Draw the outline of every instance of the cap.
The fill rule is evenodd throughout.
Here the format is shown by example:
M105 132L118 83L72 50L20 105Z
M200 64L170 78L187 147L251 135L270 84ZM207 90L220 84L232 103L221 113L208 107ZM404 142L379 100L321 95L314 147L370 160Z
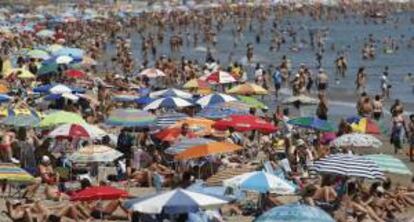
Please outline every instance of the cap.
M47 163L45 162L50 162L50 158L48 156L44 155L43 157L42 155L42 162Z

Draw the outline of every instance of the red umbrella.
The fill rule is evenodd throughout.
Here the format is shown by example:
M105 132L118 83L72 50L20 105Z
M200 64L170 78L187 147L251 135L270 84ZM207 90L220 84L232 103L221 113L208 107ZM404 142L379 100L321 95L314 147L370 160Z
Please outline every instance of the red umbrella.
M65 72L68 77L73 78L85 78L86 76L87 75L83 72L79 70L71 69L69 70L68 70Z
M125 191L114 187L108 186L95 186L93 187L89 187L82 190L78 192L71 196L71 200L74 201L85 201L104 200L111 200L128 197L128 193Z
M163 141L172 142L176 140L180 135L182 132L181 128L173 127L175 128L167 128L155 134L155 137ZM188 139L189 138L193 138L197 136L193 133L194 132L189 131L187 134Z
M246 131L257 130L263 133L269 133L273 132L277 130L277 127L261 118L251 115L232 115L227 118L223 119L222 119L216 122L213 126L215 129L222 130L226 130L230 128L234 128L236 131L240 131L241 132Z

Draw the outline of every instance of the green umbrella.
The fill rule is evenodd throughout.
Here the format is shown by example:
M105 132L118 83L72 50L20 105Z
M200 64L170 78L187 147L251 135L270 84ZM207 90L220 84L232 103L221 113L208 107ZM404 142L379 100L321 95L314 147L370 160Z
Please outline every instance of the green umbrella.
M257 99L253 97L245 96L240 96L240 95L236 97L242 102L252 107L260 109L264 109L267 110L268 108L265 104L261 102Z
M40 75L43 75L55 72L59 71L58 70L58 64L53 62L51 63L43 63L39 69L37 73Z
M27 56L31 58L39 59L43 59L46 60L50 58L50 56L48 52L42 50L36 49L34 50L32 50L27 53Z
M297 126L304 128L314 129L315 130L327 132L331 132L336 131L336 127L332 125L329 121L320 119L315 117L298 117L300 118L295 118L288 121L288 125L289 124Z
M50 127L62 124L71 123L75 124L79 124L86 123L84 119L78 114L70 112L62 111L57 111L59 112L55 112L44 117L44 118L40 123L40 127Z
M373 155L369 155L363 156L375 162L379 167L382 171L392 173L408 175L412 175L412 173L408 167L399 159L390 155L379 154L375 154Z

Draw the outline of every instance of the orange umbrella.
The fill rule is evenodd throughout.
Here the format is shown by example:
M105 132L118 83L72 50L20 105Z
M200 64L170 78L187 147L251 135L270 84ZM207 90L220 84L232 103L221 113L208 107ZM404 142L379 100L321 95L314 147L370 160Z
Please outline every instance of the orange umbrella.
M9 92L9 88L5 85L6 84L0 83L0 93L4 94Z
M182 160L196 158L202 157L215 154L226 153L233 152L241 149L242 147L238 145L230 143L222 142L214 142L206 144L198 145L197 145L186 150L180 153L175 156L175 159L180 160Z
M181 120L169 127L172 128L181 128L182 125L186 123L187 124L188 124L190 131L196 135L199 136L211 135L213 130L212 127L212 126L215 122L215 121L203 118L187 118L183 120Z

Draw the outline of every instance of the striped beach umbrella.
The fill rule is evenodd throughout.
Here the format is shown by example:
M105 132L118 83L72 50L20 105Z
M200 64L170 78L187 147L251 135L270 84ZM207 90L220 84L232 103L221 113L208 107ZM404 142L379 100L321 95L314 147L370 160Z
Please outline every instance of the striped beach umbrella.
M224 71L218 70L220 71L215 71L209 74L200 77L200 81L201 80L208 82L210 84L224 84L233 83L237 81L230 73Z
M195 102L201 106L201 107L205 107L220 103L235 101L237 101L237 99L232 96L221 93L213 93L202 97Z
M154 68L149 68L144 70L139 73L138 72L138 76L147 76L148 78L152 78L163 77L167 75L162 71L158 69Z
M0 110L0 115L6 117L1 120L0 124L11 126L20 127L24 127L37 126L40 122L43 115L39 112L33 109L27 108L16 108L12 109L6 109Z
M0 181L5 181L8 183L29 183L34 182L35 178L27 172L14 164L10 163L0 163Z
M170 109L182 108L185 107L192 106L192 103L188 102L189 101L176 97L167 97L165 98L160 98L152 102L143 108L145 110L153 110L161 108Z
M156 119L156 117L148 112L136 109L117 109L113 111L112 111L109 116L106 120L106 124L109 125L115 126L130 127L145 127L155 123Z
M158 91L157 91L150 93L150 97L153 98L170 97L177 97L185 99L190 99L194 96L192 94L178 89L172 88L167 89Z
M191 138L184 140L182 140L177 143L172 145L171 147L167 148L164 152L171 155L175 155L188 149L189 148L199 145L215 142L214 140L203 138L197 137L195 138Z
M365 155L364 157L369 159L375 162L379 167L379 168L385 172L393 173L397 174L412 175L412 173L408 167L399 159L390 155L380 154L375 154L371 155Z
M177 188L177 189L163 193L154 195L147 197L134 199L127 201L124 205L125 208L132 211L137 211L142 213L155 214L165 213L166 214L176 214L193 212L197 212L201 208L210 208L219 207L227 203L227 201L219 198L204 194L194 192Z
M69 157L70 160L74 162L88 163L93 162L111 162L120 157L124 154L118 151L107 146L99 145L91 145L82 148L77 151L70 156Z
M357 177L371 179L384 179L384 175L382 171L376 163L370 159L359 156L352 155L348 154L334 154L336 155L331 155L316 161L314 163L310 170L312 172L317 172L323 174L332 174L345 176L350 177Z
M49 137L53 137L54 138L58 137L71 138L100 138L106 135L106 132L99 128L95 126L86 123L76 124L68 123L70 124L64 124L56 128L48 134Z
M165 113L157 116L156 125L163 128L174 124L181 120L188 118L188 117L186 114L173 112L174 113Z
M254 221L257 222L313 222L336 222L330 215L320 208L302 204L296 203L289 204L280 206L271 209L260 216Z

